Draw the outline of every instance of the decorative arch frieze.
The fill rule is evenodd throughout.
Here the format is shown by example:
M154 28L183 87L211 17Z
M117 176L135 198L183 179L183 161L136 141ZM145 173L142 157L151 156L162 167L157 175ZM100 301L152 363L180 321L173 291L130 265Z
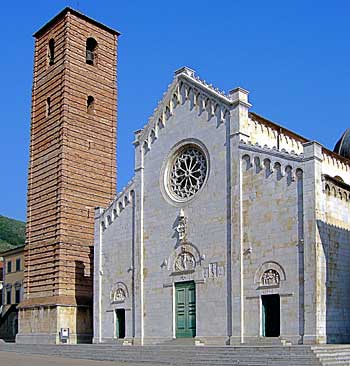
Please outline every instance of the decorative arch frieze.
M245 163L245 170L248 170L253 167L253 164L251 163L251 159L250 155L246 154L244 155L243 155L242 159Z
M135 193L134 188L134 182L132 179L128 184L119 194L114 200L110 206L104 211L100 217L102 231L105 231L108 227L112 225L114 221L118 219L118 218L126 207L131 204L134 200Z
M258 175L263 169L263 165L262 167L261 161L259 156L255 156L254 159L255 171Z
M347 202L348 201L350 201L350 185L347 184L342 181L337 177L332 177L327 175L323 175L323 191L327 196L331 196Z
M264 161L265 177L265 178L269 178L270 175L273 174L273 169L271 167L271 160L267 158L265 158Z
M159 137L155 130L166 127L167 122L173 115L174 110L180 105L184 105L188 101L190 110L194 108L198 108L198 115L202 115L202 113L207 113L207 117L208 121L215 119L218 127L222 123L226 122L230 115L229 109L232 102L229 97L223 92L193 75L186 75L191 77L195 83L192 83L188 80L180 76L174 79L173 83L169 85L168 90L164 95L163 100L159 102L156 109L141 133L137 136L137 140L141 143L145 154L150 150L153 144Z
M242 155L243 169L247 171L254 167L255 174L259 174L264 171L264 176L267 180L267 178L274 174L276 180L280 181L285 177L288 186L295 182L298 171L302 172L301 168L295 167L289 163L282 165L282 159L273 161L272 158L274 157L266 157L263 155L258 155L246 153Z
M276 176L277 180L281 180L282 179L284 175L282 170L282 166L280 162L275 162L273 168L276 173Z
M323 150L322 159L325 164L342 172L349 172L350 170L350 164L349 160L345 159L339 160L342 158L335 155L338 155L333 153L326 150Z
M287 180L287 184L288 186L293 182L295 181L295 178L293 174L293 168L289 165L288 164L285 168L285 173Z
M255 274L254 283L261 287L279 286L281 282L286 280L286 275L284 270L282 266L278 263L274 261L269 261L262 264L258 269Z

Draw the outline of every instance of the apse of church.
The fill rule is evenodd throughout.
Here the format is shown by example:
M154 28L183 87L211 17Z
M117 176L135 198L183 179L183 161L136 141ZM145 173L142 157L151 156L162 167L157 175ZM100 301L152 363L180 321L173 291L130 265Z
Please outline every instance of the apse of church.
M349 225L348 221L350 192L350 162L342 156L279 126L250 111L248 92L239 87L226 94L199 79L190 68L182 68L176 72L173 81L146 125L135 133L135 174L130 182L107 208L100 208L95 210L94 342L120 342L124 344L152 344L183 338L192 339L195 344L236 344L270 341L284 344L339 342L349 341L350 330L349 303L350 270L346 262L349 255Z

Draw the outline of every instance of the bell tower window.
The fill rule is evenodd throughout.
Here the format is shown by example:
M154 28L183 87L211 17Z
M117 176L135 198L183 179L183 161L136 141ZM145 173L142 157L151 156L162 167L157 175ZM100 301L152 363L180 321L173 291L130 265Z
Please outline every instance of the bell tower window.
M46 100L46 117L48 117L51 113L51 100L49 96Z
M90 38L87 39L86 44L86 62L87 64L95 66L97 61L97 43L95 39L90 37Z
M50 39L49 43L48 47L49 45L49 50L48 54L49 60L49 65L53 65L55 61L55 43L54 39Z
M94 112L94 106L95 108L94 103L95 105L94 97L92 96L88 96L87 101L87 113L89 114L93 114Z

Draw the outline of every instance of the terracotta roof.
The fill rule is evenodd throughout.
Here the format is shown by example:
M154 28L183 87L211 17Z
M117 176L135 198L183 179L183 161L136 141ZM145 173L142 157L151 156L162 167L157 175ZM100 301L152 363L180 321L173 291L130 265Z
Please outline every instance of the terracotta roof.
M24 250L25 246L24 244L22 245L17 245L19 246L11 245L7 246L6 248L2 248L1 253L0 251L0 256L4 256L10 254Z

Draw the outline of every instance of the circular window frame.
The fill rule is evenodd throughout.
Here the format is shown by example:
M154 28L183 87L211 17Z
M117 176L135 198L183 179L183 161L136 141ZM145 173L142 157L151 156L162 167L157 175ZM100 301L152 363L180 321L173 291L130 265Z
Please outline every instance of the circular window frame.
M194 200L198 198L206 185L209 177L210 171L210 164L209 153L207 149L204 144L200 141L196 139L190 139L182 140L173 146L170 150L164 162L161 170L160 179L160 183L161 191L165 199L170 203L178 207L185 205ZM172 191L170 187L170 172L174 162L176 158L180 155L182 151L191 146L197 149L202 153L206 160L206 175L202 185L197 192L188 198L182 199L176 196Z

